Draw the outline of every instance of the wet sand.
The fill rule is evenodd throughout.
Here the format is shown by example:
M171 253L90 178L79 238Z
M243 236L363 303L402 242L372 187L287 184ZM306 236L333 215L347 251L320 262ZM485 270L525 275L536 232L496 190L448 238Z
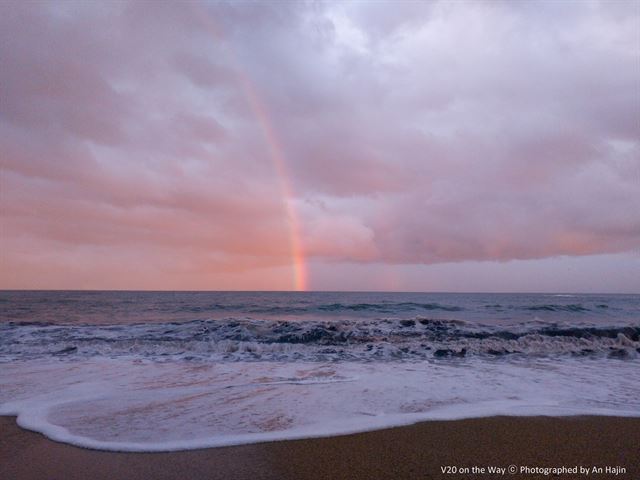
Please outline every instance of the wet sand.
M18 428L13 417L0 417L0 479L5 480L170 479L174 480L291 479L343 479L347 480L460 478L489 479L497 478L532 479L640 479L640 418L598 417L496 417L464 420L424 422L410 426L329 438L264 443L241 446L167 453L118 453L90 450L53 442L41 435ZM584 467L589 469L589 475L569 473L558 475L539 473L520 474L459 473L460 467L507 467L511 465L536 467ZM441 467L456 466L459 472L442 474ZM625 467L624 471L606 473L606 467ZM594 466L603 468L603 474L592 470Z

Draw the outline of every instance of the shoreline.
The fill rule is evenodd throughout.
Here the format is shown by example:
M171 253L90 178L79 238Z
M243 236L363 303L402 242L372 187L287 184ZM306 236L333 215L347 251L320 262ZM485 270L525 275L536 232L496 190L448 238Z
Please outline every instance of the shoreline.
M86 449L52 441L41 434L17 427L15 417L0 417L0 478L20 480L61 479L181 479L348 479L515 478L607 479L640 478L640 417L611 417L589 416L563 417L487 417L459 420L428 421L406 426L333 437L280 441L204 449L161 453L120 453ZM554 476L551 471L520 473L521 467L540 468L562 467L578 469L578 473L567 472ZM489 473L488 467L507 468L516 464L519 473ZM581 467L591 469L588 475L579 473ZM601 467L603 472L593 471L593 467ZM467 467L470 473L459 473ZM441 471L450 467L448 474Z

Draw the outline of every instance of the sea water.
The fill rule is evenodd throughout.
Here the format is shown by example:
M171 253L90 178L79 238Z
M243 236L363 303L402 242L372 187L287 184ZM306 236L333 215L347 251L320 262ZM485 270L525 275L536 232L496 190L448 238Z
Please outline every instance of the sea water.
M19 424L56 440L82 446L115 451L164 451L349 433L436 419L452 419L494 415L607 415L640 416L640 295L358 293L299 292L29 292L0 292L0 415L17 415Z

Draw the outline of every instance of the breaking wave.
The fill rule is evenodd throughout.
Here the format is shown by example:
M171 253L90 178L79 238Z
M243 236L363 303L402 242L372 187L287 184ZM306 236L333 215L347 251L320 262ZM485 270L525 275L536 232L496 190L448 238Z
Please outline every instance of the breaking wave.
M65 357L105 357L110 358L139 356L144 358L231 361L288 361L293 360L316 361L370 361L456 357L520 355L530 356L567 355L596 355L622 359L637 357L640 352L640 326L572 327L531 323L512 327L483 325L457 320L445 320L416 317L412 319L389 319L350 321L290 321L235 319L124 325L62 325L16 322L0 325L0 359L7 361L20 358Z

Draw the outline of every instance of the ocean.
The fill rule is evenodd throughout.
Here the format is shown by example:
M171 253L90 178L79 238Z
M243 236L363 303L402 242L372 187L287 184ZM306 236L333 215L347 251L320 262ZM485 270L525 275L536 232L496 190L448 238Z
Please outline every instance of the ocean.
M0 291L0 415L16 415L21 426L42 433L54 440L81 446L114 451L166 451L351 433L435 419L452 419L497 415L603 415L640 416L640 295L285 292L156 292Z

